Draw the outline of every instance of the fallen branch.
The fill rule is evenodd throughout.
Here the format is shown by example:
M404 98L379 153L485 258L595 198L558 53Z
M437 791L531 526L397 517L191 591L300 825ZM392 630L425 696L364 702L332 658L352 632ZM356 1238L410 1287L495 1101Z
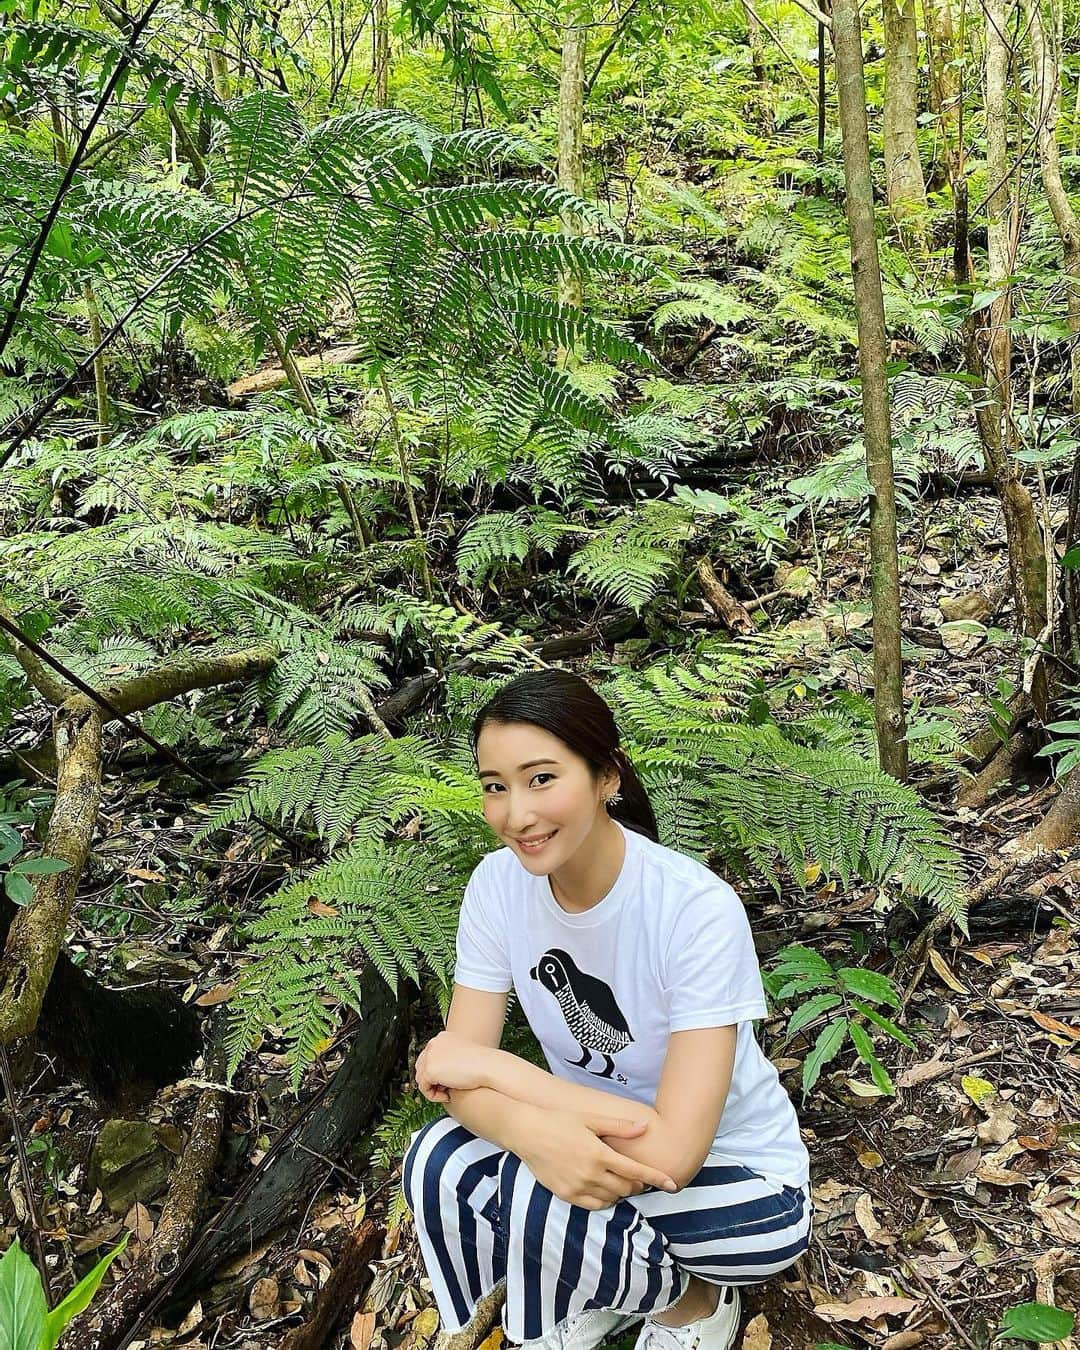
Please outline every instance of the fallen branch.
M182 1156L172 1172L164 1205L154 1234L141 1249L128 1273L83 1317L74 1323L65 1340L65 1350L112 1350L135 1314L159 1286L179 1268L183 1253L188 1246L213 1173L221 1143L224 1095L216 1086L209 1086L200 1093ZM224 1068L223 1035L226 1017L219 1014L215 1021L207 1057L207 1073L212 1078L220 1076Z
M703 557L697 564L697 572L702 593L730 631L737 634L753 632L755 625L746 608L721 583L708 559Z
M274 390L289 383L290 375L281 365L261 370L237 380L226 386L226 394L232 404L254 395ZM369 349L354 345L342 345L327 349L319 354L296 357L295 364L304 376L322 374L334 367L356 363Z
M32 898L13 918L0 961L0 1042L6 1045L34 1031L65 933L98 818L102 776L102 730L113 715L127 716L189 691L228 683L270 670L276 657L273 647L260 647L232 654L201 654L165 660L152 670L98 691L111 710L106 713L96 700L81 692L68 693L68 686L57 680L25 646L16 642L15 653L29 679L48 700L65 695L55 710L53 724L57 761L57 792L43 852L70 864L64 872L37 877Z

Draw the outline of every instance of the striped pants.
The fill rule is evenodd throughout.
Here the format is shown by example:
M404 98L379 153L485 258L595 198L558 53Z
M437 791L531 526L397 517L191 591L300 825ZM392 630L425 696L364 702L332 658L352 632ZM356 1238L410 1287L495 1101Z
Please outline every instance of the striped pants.
M675 1194L652 1188L596 1211L566 1203L542 1185L518 1157L479 1137L447 1116L433 1121L413 1134L403 1168L403 1192L413 1216L422 1254L445 1332L456 1332L468 1323L477 1302L506 1277L504 1331L513 1342L543 1336L562 1320L588 1309L604 1308L644 1314L665 1309L684 1293L691 1273L716 1284L739 1285L760 1282L790 1266L808 1247L812 1208L804 1190L772 1183L745 1167L707 1160L693 1180Z

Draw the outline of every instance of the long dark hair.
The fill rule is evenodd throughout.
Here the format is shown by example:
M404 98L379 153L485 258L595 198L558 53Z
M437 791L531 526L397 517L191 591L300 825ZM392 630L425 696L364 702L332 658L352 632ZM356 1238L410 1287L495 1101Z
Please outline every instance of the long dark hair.
M611 708L586 680L572 672L556 667L529 671L511 680L494 694L475 716L470 734L475 755L481 730L487 721L530 723L550 732L588 762L594 781L607 768L613 768L620 774L619 800L608 805L609 814L626 826L659 842L657 821L650 801L634 767L619 744L619 733Z

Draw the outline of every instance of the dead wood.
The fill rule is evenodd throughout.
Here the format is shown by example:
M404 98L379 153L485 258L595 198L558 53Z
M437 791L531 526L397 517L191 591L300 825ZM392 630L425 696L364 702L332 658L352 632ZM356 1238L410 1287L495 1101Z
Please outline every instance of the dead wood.
M702 592L705 597L729 630L734 633L740 634L754 631L754 622L744 605L729 592L720 581L712 565L707 558L701 558L697 566L697 573Z
M275 650L265 646L234 653L201 653L164 661L150 671L105 687L100 692L112 711L106 712L86 694L73 692L47 670L33 653L16 643L16 655L30 679L47 700L62 697L52 720L57 760L57 793L43 851L70 864L65 872L37 877L32 898L11 921L0 963L0 1042L6 1045L34 1031L58 955L97 822L102 780L102 729L108 719L117 713L128 715L197 688L206 688L248 678L273 666Z
M279 364L254 373L237 380L226 386L226 393L231 403L236 403L246 398L282 387L290 382L290 374ZM329 348L319 354L298 357L294 363L304 376L317 376L327 372L333 367L355 363L365 354L365 348L354 345L342 345Z
M1074 768L1066 779L1062 789L1041 821L1016 841L1015 849L1019 854L1026 855L1051 850L1071 849L1080 839L1080 776Z
M963 786L957 795L956 806L975 810L984 805L993 793L1003 785L1032 780L1033 755L1038 747L1035 731L1030 722L1026 722L1010 735L1007 743L1001 744L988 763ZM1045 777L1045 770L1038 776Z
M303 1325L290 1331L281 1344L281 1350L322 1350L334 1332L352 1316L372 1279L370 1264L380 1253L385 1230L372 1219L365 1219L357 1229L350 1234L330 1276L315 1298L310 1315Z
M543 661L563 660L581 654L595 646L629 636L640 623L640 615L631 609L623 608L594 624L589 624L574 632L549 639L532 647L533 653ZM429 691L441 683L441 676L436 672L428 672L408 679L378 706L377 712L384 723L398 722L417 708ZM478 662L472 656L448 664L447 672L466 673L475 667Z
M65 1339L65 1350L110 1350L119 1342L132 1318L159 1286L177 1270L188 1246L214 1170L222 1137L224 1093L209 1085L199 1095L183 1152L170 1177L167 1195L154 1234L139 1252L129 1271L88 1313L73 1324ZM226 1021L220 1012L215 1021L207 1058L207 1077L212 1080L222 1075L225 1061L222 1039Z
M285 1225L323 1185L338 1160L342 1160L370 1118L380 1098L384 1082L397 1060L404 1021L402 1005L378 973L366 963L360 975L362 1015L347 1045L341 1065L324 1088L307 1102L295 1120L282 1132L239 1191L208 1224L186 1256L169 1295L180 1298L205 1285L209 1275L218 1265L242 1252L250 1253L261 1239Z

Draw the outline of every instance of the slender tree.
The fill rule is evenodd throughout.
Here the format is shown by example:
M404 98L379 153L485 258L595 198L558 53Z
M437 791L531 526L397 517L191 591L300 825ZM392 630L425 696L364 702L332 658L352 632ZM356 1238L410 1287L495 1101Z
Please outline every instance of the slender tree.
M886 366L886 333L880 267L876 237L870 164L861 30L857 0L833 0L831 18L846 185L846 207L851 243L851 259L857 317L866 463L870 486L870 555L873 622L875 726L881 767L901 780L908 776L900 646L900 612L896 514Z
M584 189L583 136L585 77L586 28L576 10L565 15L562 37L558 107L558 180L560 186L580 197ZM574 275L564 273L560 281L559 299L580 309L582 302L581 280ZM580 230L581 222L575 215L564 220L564 226L575 234Z
M886 182L889 205L894 217L900 220L926 206L925 186L917 138L917 112L918 48L914 0L882 0L886 53L886 73L883 112Z

